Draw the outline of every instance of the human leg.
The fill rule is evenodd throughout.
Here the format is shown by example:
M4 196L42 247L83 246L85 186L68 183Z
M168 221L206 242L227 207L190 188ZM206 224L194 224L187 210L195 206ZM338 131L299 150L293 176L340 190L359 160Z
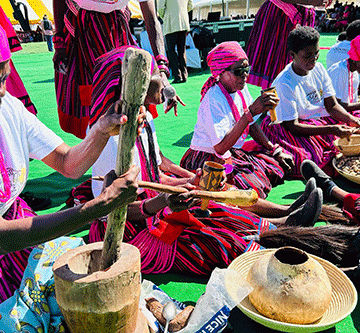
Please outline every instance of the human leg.
M264 217L281 217L286 216L304 204L307 200L310 194L316 187L316 183L314 178L310 178L307 183L304 191L299 198L298 198L290 205L282 205L263 199L259 198L257 202L253 205L248 207L243 207L246 209L254 213Z
M51 53L53 51L52 36L50 35L45 35L45 37L47 44L48 49Z
M340 188L333 182L332 178L325 173L317 164L310 160L304 160L300 167L302 176L307 180L312 177L315 178L317 184L323 191L326 197L334 196L334 197L342 202L347 194L350 194Z
M181 74L179 68L178 60L178 56L175 50L176 45L177 41L177 32L176 32L169 34L165 35L167 47L167 53L169 61L169 65L171 70L174 81L174 83L180 83L181 81Z
M179 69L181 76L181 81L186 83L188 74L186 64L186 36L187 32L185 31L179 31L177 35L177 47L178 59Z

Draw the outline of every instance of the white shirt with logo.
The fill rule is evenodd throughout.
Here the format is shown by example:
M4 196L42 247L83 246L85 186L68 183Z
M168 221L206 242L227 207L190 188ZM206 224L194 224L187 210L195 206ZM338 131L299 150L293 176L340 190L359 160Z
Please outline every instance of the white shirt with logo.
M277 118L279 122L285 121L289 121L297 119L311 119L329 116L329 115L324 106L324 99L331 96L335 96L335 92L330 78L323 65L318 61L315 66L307 75L303 76L297 75L292 68L292 63L288 64L282 72L277 77L273 83L277 90L278 96L280 101L276 109Z

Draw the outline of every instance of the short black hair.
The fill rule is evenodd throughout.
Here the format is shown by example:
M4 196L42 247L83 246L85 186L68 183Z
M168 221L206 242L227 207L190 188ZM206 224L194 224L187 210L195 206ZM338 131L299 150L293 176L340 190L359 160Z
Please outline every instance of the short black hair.
M319 32L313 28L308 26L299 26L290 32L287 42L288 51L292 51L296 53L308 46L317 44L319 42L320 36Z
M352 40L359 35L360 35L360 20L356 20L352 22L348 25L348 26L346 30L346 39L351 41Z
M344 31L340 33L337 38L337 41L341 41L346 40L346 32Z

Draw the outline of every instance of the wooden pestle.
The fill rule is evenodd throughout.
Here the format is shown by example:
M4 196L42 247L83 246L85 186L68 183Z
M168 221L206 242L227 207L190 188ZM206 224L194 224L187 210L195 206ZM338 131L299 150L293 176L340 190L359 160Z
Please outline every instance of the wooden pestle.
M225 203L233 205L242 206L250 206L256 203L258 199L258 196L256 191L252 189L244 190L236 189L238 190L234 190L222 191L213 191L193 190L193 197ZM146 188L160 192L171 194L179 194L188 192L188 190L183 187L180 187L162 184L138 180L138 186L142 188ZM102 181L104 178L100 176L96 176L91 179Z
M138 124L137 120L139 112L140 106L143 105L150 82L151 68L151 55L144 50L132 48L128 48L125 53L122 65L122 86L121 97L123 102L121 113L127 115L128 120L126 124L120 126L117 156L115 170L116 175L120 176L129 170L133 163L133 158L135 142L137 135ZM103 248L101 256L100 269L105 270L115 263L119 258L124 232L127 213L127 205L114 210L109 214L107 227L103 244Z

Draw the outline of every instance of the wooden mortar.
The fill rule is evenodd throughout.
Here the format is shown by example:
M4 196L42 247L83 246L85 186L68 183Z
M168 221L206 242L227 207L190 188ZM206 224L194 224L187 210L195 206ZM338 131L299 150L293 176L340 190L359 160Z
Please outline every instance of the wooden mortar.
M119 259L107 271L99 271L101 254L104 242L98 242L76 248L69 251L56 260L53 267L56 289L56 300L69 328L72 333L148 333L149 331L146 319L139 309L139 301L141 289L141 277L140 252L136 247L123 242Z

